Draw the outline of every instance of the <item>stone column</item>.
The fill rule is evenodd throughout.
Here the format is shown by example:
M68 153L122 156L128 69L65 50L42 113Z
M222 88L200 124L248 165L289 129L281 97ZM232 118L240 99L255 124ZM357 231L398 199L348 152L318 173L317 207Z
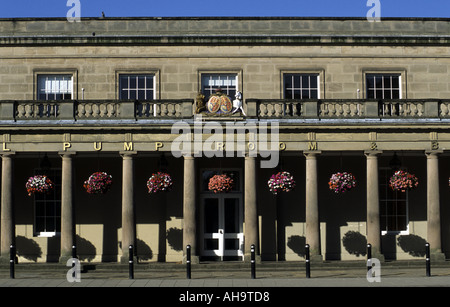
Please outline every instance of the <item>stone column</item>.
M381 252L381 234L380 217L379 194L379 186L378 163L378 156L383 152L373 150L375 151L365 151L366 161L367 190L366 194L367 218L366 224L367 238L367 243L370 243L372 247L372 257L384 262L384 257Z
M427 239L430 246L430 256L435 260L445 260L445 256L442 252L441 247L441 231L440 208L439 179L438 154L442 153L442 151L426 151L427 163Z
M1 236L0 240L1 242L0 246L1 256L0 255L1 262L9 262L10 245L15 243L15 226L14 215L13 192L13 160L14 152L2 153L2 167L1 190Z
M244 233L244 261L250 262L251 258L251 245L255 244L255 254L259 254L258 218L257 208L256 167L256 157L245 156L244 177L244 199L245 213L244 220L245 224ZM258 261L261 259L258 255Z
M185 253L187 244L191 246L191 263L198 263L199 261L197 246L197 220L196 179L196 173L195 158L190 156L184 156L184 171L183 194L183 253ZM185 262L185 254L182 261Z
M59 154L62 158L62 171L61 194L61 236L60 257L59 261L62 263L66 263L68 259L72 257L72 247L75 242L75 233L73 197L73 173L72 156L76 153L72 152L64 152Z
M310 261L322 261L323 259L321 254L320 241L320 227L319 214L318 195L317 155L321 153L320 151L305 151L304 155L306 158L306 205L305 203L306 211L305 210L306 218L306 242L310 247Z
M134 158L135 152L126 152L122 153L121 152L122 158L123 169L122 174L122 241L121 245L122 249L122 253L121 262L126 264L129 260L129 245L133 245L135 248L135 219L134 196Z

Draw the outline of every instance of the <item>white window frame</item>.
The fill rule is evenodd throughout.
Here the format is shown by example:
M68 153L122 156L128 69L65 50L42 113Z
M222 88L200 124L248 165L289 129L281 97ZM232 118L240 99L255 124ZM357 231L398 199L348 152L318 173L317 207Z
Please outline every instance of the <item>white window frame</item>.
M61 192L61 184L60 180L55 180L56 174L58 174L58 179L62 177L59 174L61 174L61 169L52 169L44 171L41 169L35 169L34 173L37 175L41 175L44 173L53 181L54 187L51 196L53 196L53 199L37 200L35 195L33 197L34 219L33 230L34 236L41 237L54 237L60 235L60 231L56 231L57 227L56 227L55 231L38 231L37 228L37 215L36 208L38 203L45 203L46 201L59 202L60 210L60 214L61 214L61 198L57 199L56 196L59 190ZM61 224L58 228L61 229ZM60 223L61 223L61 217L60 215Z
M383 184L385 193L379 196L380 208L380 222L383 215L384 217L388 215L381 212L381 204L384 200L384 202L393 201L397 199L391 199L387 198L388 189L392 189L389 186L389 176L395 172L391 168L387 167L380 167L379 169L380 173L384 172L387 176L382 178L387 184ZM399 193L405 193L406 198L405 199L406 204L405 205L405 220L406 230L382 230L380 235L406 235L410 234L409 229L409 195L408 191L404 192L396 192Z
M67 100L73 100L75 95L74 92L74 75L71 73L38 73L36 83L37 91L36 93L38 101L41 94L45 94L46 96L45 100L65 100L67 99L56 99L54 96L58 94L70 94L71 98ZM57 86L61 85L56 81L68 81L69 84L66 88L65 86L63 91ZM45 87L41 87L43 80ZM50 84L50 89L46 87ZM59 77L63 80L58 80ZM43 90L46 93L42 93ZM45 78L45 80L42 79Z
M216 76L221 77L225 77L225 75L228 79L232 75L235 79L235 87L234 92L236 93L240 91L241 91L240 86L240 79L241 81L240 73L235 71L231 71L222 72L212 71L208 72L204 71L205 72L200 72L199 81L200 88L199 92L203 93L205 96L205 100L208 100L209 96L213 94L214 94L216 88L221 88L223 93L227 95L231 98L234 99L234 95L230 95L229 92L229 88L227 87L222 86L218 85L217 87L215 86L210 86L210 88L207 93L205 92L204 87L204 81L205 77L209 76L210 78Z
M134 77L138 78L139 76L152 77L152 88L147 88L147 82L145 82L146 84L144 88L140 89L138 85L138 80L136 80L136 87L137 88L133 89L128 88L128 97L129 95L131 90L137 90L135 91L144 90L146 94L147 89L148 90L152 90L153 94L151 98L147 97L143 100L155 100L156 98L156 77L155 73L150 73L140 72L136 73L118 73L118 82L117 80L118 88L118 98L123 100L127 100L131 98L125 98L121 97L121 95L122 89L120 85L120 81L122 77L128 77L128 82L130 81L130 77ZM142 100L138 98L138 93L136 93L136 97L135 100Z
M375 97L370 99L384 100L395 99L402 99L402 77L400 73L368 73L365 75L366 89L366 99L369 99L369 91L374 91L374 95ZM369 88L368 86L367 79L373 76L374 78L377 76L381 76L382 78L382 85L380 89L376 87L376 83L374 80L374 88ZM398 90L399 94L399 98L389 98L385 98L384 95L386 90L389 90L391 93L391 97L392 97L392 91L394 90ZM398 89L392 87L392 77L398 77L398 82L399 86ZM384 86L385 77L391 77L391 87L387 88ZM376 97L377 90L382 90L381 91L382 93L382 97Z
M286 97L286 89L287 91L285 79L290 74L292 78L296 77L300 77L301 78L306 77L310 78L313 77L318 79L316 81L317 87L315 88L308 87L307 89L309 92L309 96L311 96L311 90L316 90L317 92L317 98L305 98L301 97L300 100L307 99L321 99L321 73L319 72L284 72L282 75L282 91L283 99L295 99L297 98L290 97ZM293 92L296 90L300 91L300 95L302 96L302 93L304 89L302 86L303 81L300 81L300 88L295 88L294 82L292 82L292 87L290 88ZM310 83L310 79L309 82L307 83Z

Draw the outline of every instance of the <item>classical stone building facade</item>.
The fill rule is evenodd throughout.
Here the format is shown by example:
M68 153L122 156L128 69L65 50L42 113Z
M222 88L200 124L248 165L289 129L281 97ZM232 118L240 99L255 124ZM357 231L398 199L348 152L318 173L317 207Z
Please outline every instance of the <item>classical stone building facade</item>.
M182 261L186 245L191 245L194 259L247 260L253 243L261 260L303 260L305 243L310 245L314 259L345 260L364 259L366 243L372 244L373 254L382 259L416 259L424 256L425 242L429 242L434 256L442 259L450 254L450 170L450 19L383 19L378 23L359 18L82 18L80 22L70 22L59 19L0 19L0 123L2 167L1 184L1 256L7 259L11 243L17 247L19 261L63 261L70 256L73 243L82 261L120 261L127 258L128 246L133 244L138 261ZM97 170L112 175L112 188L105 194L88 194L82 184ZM420 183L414 190L396 193L389 186L389 179L398 168L414 174ZM294 190L273 195L267 183L271 175L283 170L294 176L296 184ZM28 195L24 185L30 176L46 174L55 184L51 193ZM159 170L171 174L173 185L171 191L149 194L146 185L150 176ZM332 173L348 172L355 176L357 186L344 193L331 192L328 184ZM222 173L234 178L233 189L227 193L214 193L207 189L211 175ZM205 104L218 88L229 97L217 113L217 105L209 104L198 114L199 92ZM173 146L176 141L192 147L182 153ZM272 158L279 162L269 167L261 167Z

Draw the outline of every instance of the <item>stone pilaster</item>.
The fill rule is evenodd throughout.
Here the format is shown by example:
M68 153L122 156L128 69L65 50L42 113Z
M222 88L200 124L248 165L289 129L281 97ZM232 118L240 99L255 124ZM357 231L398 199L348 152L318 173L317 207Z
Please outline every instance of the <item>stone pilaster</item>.
M427 163L427 240L430 245L430 255L433 260L445 260L445 256L442 252L441 245L441 230L440 207L439 177L439 166L438 155L443 151L426 151Z
M259 255L259 247L258 224L257 204L256 171L256 157L245 156L244 177L244 199L245 213L244 220L245 224L244 233L244 261L249 262L251 259L251 245L254 243L256 254ZM257 262L261 261L258 255Z
M367 192L366 193L367 219L366 223L367 235L367 243L370 243L372 247L372 257L384 262L384 257L381 252L381 233L380 216L379 193L379 180L378 161L378 157L383 151L374 151L365 151L366 159Z
M15 229L14 212L13 189L13 170L14 162L13 160L14 152L2 153L2 167L1 190L1 227L0 248L1 254L0 258L1 262L9 262L10 245L15 243Z
M198 263L199 261L197 245L197 210L196 187L196 162L194 157L188 156L184 156L184 172L183 195L183 251L185 252L187 244L191 246L191 263ZM183 263L186 260L184 254Z
M75 225L73 197L73 165L72 156L76 154L73 152L64 152L60 154L62 161L62 170L61 193L61 237L60 256L59 261L62 263L66 263L68 259L72 257L72 247L75 242Z
M305 205L306 209L306 242L310 247L310 259L312 262L317 261L322 261L323 259L321 254L320 241L320 224L319 215L318 192L317 155L321 153L320 151L305 151L304 155L306 158L306 201Z
M123 170L122 171L122 244L121 242L122 252L121 262L126 264L129 260L129 245L133 245L135 248L135 239L136 235L135 230L135 217L134 194L134 158L135 152L125 152L121 153L122 157Z

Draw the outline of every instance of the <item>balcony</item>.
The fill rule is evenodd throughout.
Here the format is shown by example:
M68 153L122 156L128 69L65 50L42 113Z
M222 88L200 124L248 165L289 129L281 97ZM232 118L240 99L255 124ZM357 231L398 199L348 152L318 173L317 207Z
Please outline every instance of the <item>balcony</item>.
M232 115L212 116L204 115L204 119L244 120L247 118L265 120L277 119L282 120L314 120L324 122L328 120L342 120L358 122L368 120L388 121L397 120L428 120L433 119L439 121L450 119L450 100L427 99L379 100L350 99L296 100L270 100L248 99L243 103L246 110L246 117L237 113ZM129 121L151 122L157 120L166 120L171 121L185 119L193 119L195 106L193 99L175 100L130 101L118 100L90 100L78 101L74 100L60 101L0 101L0 121L4 123L18 122L22 123L40 121L48 123L64 121L68 123L72 122L87 123L97 121L107 121L111 123Z

